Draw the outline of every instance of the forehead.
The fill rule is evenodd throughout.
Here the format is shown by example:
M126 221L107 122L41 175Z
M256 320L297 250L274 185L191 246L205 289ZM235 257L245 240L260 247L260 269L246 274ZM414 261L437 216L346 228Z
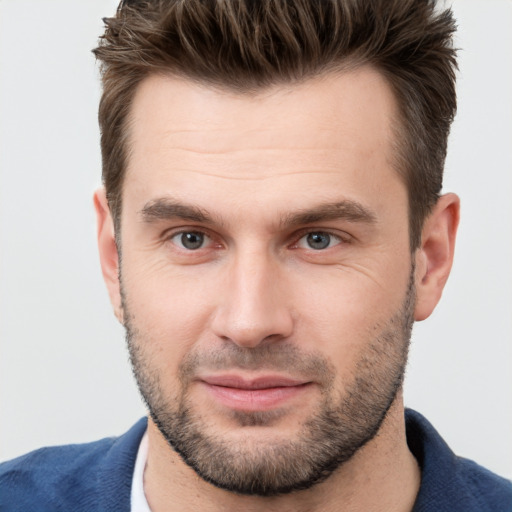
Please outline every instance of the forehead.
M206 151L221 151L235 146L241 149L260 145L260 141L253 137L258 131L261 136L264 130L269 142L303 146L305 142L316 143L325 139L326 132L339 131L335 136L338 144L358 137L368 139L368 145L376 149L391 136L390 124L396 116L395 100L389 86L380 73L367 65L351 71L328 74L310 79L297 84L277 85L255 93L240 93L211 87L180 78L160 75L151 75L140 84L135 95L130 114L130 129L131 141L135 142L146 136L162 140L194 143ZM302 135L307 135L309 140L298 140ZM222 136L230 131L228 139Z
M353 199L364 189L374 189L378 193L383 181L400 179L392 169L393 125L396 115L395 99L385 79L371 67L362 67L355 70L321 76L293 85L279 85L251 95L216 89L179 78L159 75L150 76L141 83L135 95L130 114L129 157L124 186L138 189L140 197L149 200L167 194L175 196L180 187L189 195L192 188L212 196L219 191L243 197L250 182L253 199L270 200L273 191L282 199L288 193L306 193L318 186L324 193L336 187Z

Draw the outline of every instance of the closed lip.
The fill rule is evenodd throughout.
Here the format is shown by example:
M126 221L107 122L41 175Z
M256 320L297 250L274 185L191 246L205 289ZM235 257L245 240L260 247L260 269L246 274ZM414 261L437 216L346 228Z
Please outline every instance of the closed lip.
M274 388L303 386L311 381L295 379L278 375L266 375L255 377L247 377L239 375L226 374L224 375L210 375L201 377L200 380L209 385L225 387L246 390L260 390Z

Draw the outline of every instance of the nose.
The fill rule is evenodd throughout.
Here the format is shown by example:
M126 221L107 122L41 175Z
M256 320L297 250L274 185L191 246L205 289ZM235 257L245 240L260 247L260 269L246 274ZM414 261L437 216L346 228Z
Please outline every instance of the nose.
M229 267L227 278L219 291L218 306L213 321L212 327L215 335L224 340L228 340L242 347L252 348L264 343L274 342L289 337L293 330L293 320L292 311L286 297L290 291L278 262L272 260L270 256L264 256L255 252L244 255L239 255Z

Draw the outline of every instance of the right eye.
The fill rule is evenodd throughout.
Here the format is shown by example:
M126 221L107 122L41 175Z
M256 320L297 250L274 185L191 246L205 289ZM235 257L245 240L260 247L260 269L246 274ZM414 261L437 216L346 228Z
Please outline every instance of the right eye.
M196 231L183 231L178 233L177 233L170 238L170 241L177 246L182 249L192 251L200 249L207 245L211 240L207 235L202 232Z

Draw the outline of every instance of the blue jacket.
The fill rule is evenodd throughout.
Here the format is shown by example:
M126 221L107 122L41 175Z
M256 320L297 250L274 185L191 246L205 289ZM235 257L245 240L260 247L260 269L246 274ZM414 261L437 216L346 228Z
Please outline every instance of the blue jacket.
M129 512L132 475L139 444L147 425L145 417L139 421L125 434L118 438L107 438L93 443L43 448L13 460L0 464L0 512L7 512ZM473 462L456 456L426 419L412 410L406 410L407 439L410 449L417 459L422 470L422 481L413 512L512 512L512 483L492 473Z

